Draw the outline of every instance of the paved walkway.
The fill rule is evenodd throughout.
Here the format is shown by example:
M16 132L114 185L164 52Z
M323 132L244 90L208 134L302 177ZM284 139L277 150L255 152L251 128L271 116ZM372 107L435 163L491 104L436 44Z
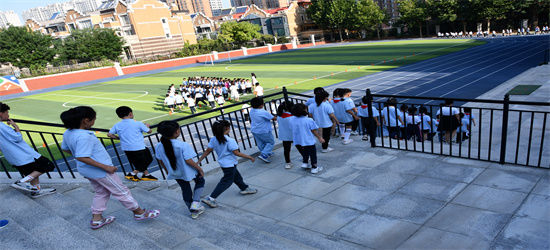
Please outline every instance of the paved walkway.
M515 248L550 249L550 173L546 170L520 167L379 148L373 149L356 137L357 141L345 146L335 140L332 144L336 151L326 154L318 154L320 163L326 170L317 175L311 175L298 166L286 171L283 166L282 149L277 149L272 164L243 162L238 166L246 182L259 189L256 195L240 196L235 185L219 197L221 207L207 210L198 220L191 220L184 207L179 189L171 182L128 183L134 195L143 206L160 208L163 212L157 222L135 223L118 202L110 202L106 215L117 215L117 222L99 231L88 230L89 205L92 195L89 184L62 184L58 194L33 200L4 185L0 185L2 217L10 219L14 223L0 231L0 245L2 249L41 248L62 244L84 248L117 247L124 249L147 246L151 248L224 248L228 249L269 248L302 249L306 248L335 249L372 248L461 249ZM207 175L205 195L211 192L221 176L220 170ZM294 149L291 157L295 165L300 165L300 157ZM34 240L26 242L24 238L32 236ZM137 236L144 239L127 242Z

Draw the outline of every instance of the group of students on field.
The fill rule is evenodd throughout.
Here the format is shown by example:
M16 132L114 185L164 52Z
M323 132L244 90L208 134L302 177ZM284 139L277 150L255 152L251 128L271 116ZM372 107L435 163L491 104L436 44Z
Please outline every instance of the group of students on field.
M239 101L241 95L253 94L256 96L264 96L264 89L257 80L255 74L251 72L251 79L235 78L234 79L210 77L192 77L184 78L179 87L177 87L173 84L170 85L165 96L164 104L170 109L170 113L173 113L175 109L184 110L184 105L188 106L193 115L196 111L197 104L201 108L208 108L206 107L216 108L216 104L222 108L226 101Z
M480 31L475 32L475 35L473 31L465 32L448 32L442 33L444 32L438 32L438 38L462 38L483 37L496 37L499 35L496 30L490 31ZM511 29L503 29L499 36L507 36L518 35L530 35L531 31L529 27L518 28L515 32ZM536 35L546 34L550 33L550 29L549 26L543 26L542 29L537 25L533 31L535 36Z

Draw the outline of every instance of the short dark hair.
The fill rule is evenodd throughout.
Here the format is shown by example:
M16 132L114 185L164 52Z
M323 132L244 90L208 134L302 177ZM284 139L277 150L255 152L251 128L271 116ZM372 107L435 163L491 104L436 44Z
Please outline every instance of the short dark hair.
M252 108L257 108L261 107L264 103L263 98L259 97L255 97L250 100L250 104Z
M362 101L363 104L368 104L369 100L367 96L363 96Z
M116 113L120 119L121 118L122 118L129 115L132 111L133 112L131 108L126 106L121 106L116 109Z
M94 109L88 106L77 106L79 107L72 108L61 113L60 118L67 129L79 129L83 119L92 119L96 118L96 113Z
M0 102L0 112L2 112L2 113L7 111L11 109L10 108L7 104L3 103Z
M299 104L295 104L292 109L292 115L293 115L297 117L307 116L308 114L307 110L307 106L306 105L302 103L297 103Z
M295 105L291 102L288 102L284 101L278 106L277 111L277 116L282 116L282 115L285 111L287 112L291 112L292 108Z
M259 86L260 84L258 81L255 85L255 86Z
M320 87L316 87L313 92L314 92L314 95L318 95L316 94L323 92L327 92L323 89L325 88Z

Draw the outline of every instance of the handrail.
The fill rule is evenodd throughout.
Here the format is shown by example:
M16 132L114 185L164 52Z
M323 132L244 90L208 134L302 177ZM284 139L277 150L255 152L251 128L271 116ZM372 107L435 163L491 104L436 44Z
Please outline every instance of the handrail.
M500 104L504 104L503 100L480 99L473 99L455 98L433 97L414 96L400 95L377 94L370 94L374 97L378 97L387 98L391 97L398 98L408 99L431 100L442 100L440 101L451 100L461 102L470 102L485 103ZM519 101L508 101L509 104L523 105L544 106L550 106L550 103L546 102L539 102Z

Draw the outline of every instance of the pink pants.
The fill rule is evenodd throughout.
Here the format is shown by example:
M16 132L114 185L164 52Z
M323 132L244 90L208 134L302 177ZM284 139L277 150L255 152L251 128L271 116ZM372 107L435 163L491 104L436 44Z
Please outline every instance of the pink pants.
M129 189L124 185L122 183L118 175L114 174L109 174L107 172L106 177L97 179L92 179L88 178L94 190L95 194L92 204L91 208L92 210L92 214L102 214L106 209L106 205L111 196L112 196L120 201L124 207L131 211L135 210L140 207L137 202L131 194Z

